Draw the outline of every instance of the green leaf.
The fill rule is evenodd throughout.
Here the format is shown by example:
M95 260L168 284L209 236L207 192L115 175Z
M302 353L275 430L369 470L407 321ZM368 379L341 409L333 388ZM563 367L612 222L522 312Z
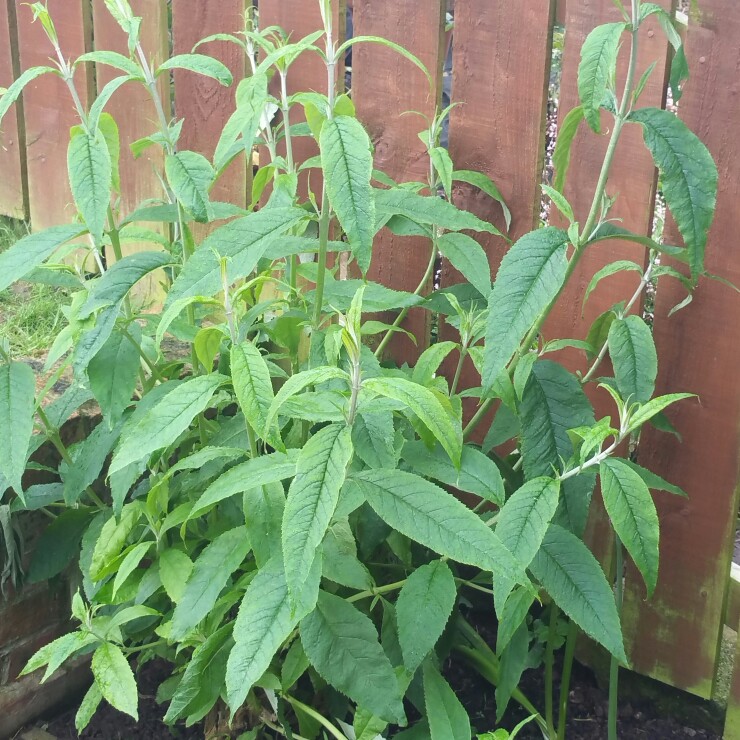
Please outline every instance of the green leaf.
M83 509L69 509L60 514L44 531L35 546L26 580L32 584L47 580L62 572L79 553L81 539L91 520L90 512Z
M629 427L629 432L637 429L669 406L679 401L690 398L695 398L695 394L685 393L675 393L654 398L639 408L630 416Z
M368 136L362 125L357 119L344 115L325 121L320 136L321 159L329 200L343 229L347 235L351 249L363 273L367 272L370 264L375 222L374 193L370 183L373 165L372 147Z
M470 723L467 713L452 689L431 661L424 663L423 674L424 699L431 740L468 740L472 737Z
M369 468L395 468L397 463L397 457L395 448L393 416L391 411L368 411L363 410L357 414L352 430L352 442L356 454Z
M114 598L127 579L138 566L146 555L154 543L150 541L139 543L129 550L122 561L114 579L113 590L113 598Z
M76 377L82 380L89 364L105 344L112 333L121 312L122 302L115 305L109 306L101 310L94 319L91 326L85 329L77 339L73 351L73 368Z
M541 548L531 565L532 572L557 604L585 633L601 644L621 661L627 663L623 645L620 623L612 591L599 564L583 542L573 534L553 523L549 529Z
M136 283L153 271L173 263L173 258L165 252L158 252L149 251L133 253L110 266L106 272L92 283L87 300L80 310L79 315L81 319L86 319L99 309L120 303Z
M321 590L316 609L301 622L301 640L306 654L313 666L322 677L336 689L383 720L400 725L406 720L395 674L378 640L376 629L370 619L345 600Z
M245 491L243 497L243 507L248 534L257 566L261 567L269 561L281 548L280 536L286 497L282 482L275 482Z
M112 516L106 521L95 544L90 565L90 575L93 580L100 580L111 571L111 565L124 548L129 536L141 517L141 511L139 502L133 502L123 507L120 518Z
M506 648L500 655L498 675L499 680L495 690L496 712L496 718L499 722L504 714L514 691L520 683L523 672L528 666L530 634L526 622L522 621L519 625Z
M456 469L445 452L438 444L432 451L422 441L407 441L403 447L402 458L419 474L436 480L463 491L475 494L500 506L502 505L505 497L503 480L496 464L479 450L467 445L463 447L460 470Z
M121 434L121 441L113 457L109 471L109 475L147 457L154 452L174 443L181 434L186 431L195 417L206 409L213 395L226 379L218 374L210 374L189 379L179 385L156 404L135 424L127 422Z
M348 522L344 519L335 523L327 532L322 544L323 560L323 577L338 584L359 590L367 590L372 588L374 584L373 580L367 568L358 560L356 543Z
M622 463L628 466L640 476L649 489L664 491L676 495L686 498L688 494L679 487L670 483L651 471L628 459L623 459Z
M116 122L110 114L101 112L97 125L100 133L105 141L109 154L111 162L111 182L113 190L117 193L120 193L120 133Z
M201 154L190 151L182 151L166 157L165 162L165 170L168 181L176 197L197 222L206 223L214 219L215 215L209 196L209 189L215 177L215 173L209 161Z
M178 549L170 548L161 552L159 556L158 569L161 582L167 595L175 604L179 603L183 596L186 584L193 570L193 562L187 554Z
M692 131L678 118L668 111L652 108L632 111L628 120L642 125L645 144L651 152L661 175L661 181L667 204L674 218L688 250L693 282L704 272L704 256L708 232L714 218L718 179L718 172L713 159L706 147Z
M104 137L99 131L92 135L73 129L68 150L68 168L70 184L75 203L97 246L101 246L107 219L107 214L110 204L113 175L110 153Z
M398 633L404 664L410 675L414 673L434 647L444 630L456 600L457 590L452 572L444 561L438 560L420 567L409 576L399 594L396 606Z
M659 560L659 524L658 515L649 490L639 473L618 458L607 458L601 462L599 468L604 505L617 535L624 545L645 580L648 598L653 594L657 583Z
M449 260L453 267L457 270L483 295L488 295L491 289L490 268L487 255L479 243L467 234L450 232L445 234L438 239L438 245L443 255Z
M378 226L385 224L392 216L400 215L422 225L430 225L454 231L458 231L467 229L501 235L493 225L480 219L472 213L459 209L452 204L436 196L422 196L405 189L375 189L375 201Z
M577 106L567 113L560 126L553 155L553 163L555 171L554 189L562 193L564 188L571 157L572 145L581 122L584 118L584 110L583 106Z
M98 641L97 637L87 632L74 632L64 635L48 643L38 650L28 661L19 676L23 676L32 673L42 667L47 666L45 673L40 682L42 684L55 673L67 659L86 647Z
M130 404L136 386L141 359L137 348L131 340L119 332L114 332L89 363L87 372L92 392L104 416L108 427L111 428L120 421L126 408ZM127 328L135 342L141 342L141 330L137 323L133 323Z
M267 249L290 228L306 217L306 211L293 207L264 209L230 222L212 232L189 259L172 286L165 304L165 310L183 298L201 295L211 297L222 289L221 266L220 258L228 258L228 278L232 281L248 276L255 268Z
M70 463L63 459L59 467L59 472L64 484L64 502L69 506L75 505L86 488L98 480L106 460L118 438L120 430L116 428L111 428L108 424L100 423L95 428L85 439L69 448Z
M587 122L592 130L597 133L601 133L601 124L599 111L610 84L615 66L621 37L626 28L625 22L619 22L600 25L589 34L583 44L578 72L578 86L579 96Z
M569 238L566 232L553 227L546 227L530 233L518 240L503 258L489 300L489 314L487 327L483 384L484 388L491 388L518 348L527 332L545 309L556 296L564 281L568 264L566 254Z
M274 399L272 384L268 367L258 348L251 341L246 341L232 347L231 352L231 374L235 392L241 409L247 421L260 438L266 439L268 435L267 423L267 417L271 403Z
M22 362L13 362L0 366L0 426L4 431L3 452L0 456L0 473L22 498L22 477L25 470L29 447L32 437L35 412L35 403L36 381L34 373L30 366Z
M4 290L18 280L24 277L45 260L58 248L73 239L85 233L85 229L78 224L73 224L54 227L30 234L0 253L0 292Z
M453 163L447 150L443 147L434 147L429 152L432 163L446 194L448 200L452 200Z
M575 220L575 216L571 205L561 192L554 188L543 184L541 187L544 193L552 202L564 217L572 224Z
M75 728L80 735L90 722L96 711L103 697L97 683L93 683L86 693L75 716Z
M643 269L641 265L629 260L618 260L607 265L596 272L589 283L586 290L583 301L584 307L594 289L596 288L600 281L615 274L627 271L633 271L638 272L641 276L643 273Z
M185 54L172 56L161 65L156 72L156 76L159 76L163 71L173 69L181 69L191 71L214 79L224 86L230 86L233 81L232 75L228 68L221 62L209 56L198 54Z
M40 76L49 73L59 75L59 71L51 67L43 66L36 66L28 69L21 74L0 97L0 123L13 104L19 97L26 86L31 82Z
M363 383L363 387L372 393L401 402L410 408L441 444L456 467L460 467L462 450L462 432L457 419L452 418L432 391L406 379L394 377L395 378L370 378Z
M197 697L201 690L204 676L222 649L229 644L233 625L227 624L212 634L203 642L196 647L184 672L171 701L164 719L165 724L172 723L186 714L187 709Z
M138 63L129 58L117 52L106 50L96 50L82 55L76 59L75 66L82 62L92 62L98 64L104 64L115 68L125 72L133 78L143 80L143 72Z
M250 544L245 527L237 527L221 534L208 545L195 561L181 598L177 603L172 619L169 639L176 640L182 638L198 625L210 612L232 573L242 564L250 548Z
M210 372L213 368L215 359L219 353L222 342L226 336L223 330L219 327L214 327L210 326L201 328L197 333L193 342L193 347L199 362L205 368L206 372Z
M335 424L323 428L306 443L299 455L295 477L290 487L283 517L282 540L286 579L291 596L301 593L318 548L324 538L338 502L340 489L344 483L347 468L352 456L351 429L343 424Z
M413 382L423 386L427 386L431 384L435 377L442 363L451 352L460 345L451 341L444 341L438 342L425 349L415 364L412 375Z
M657 353L651 331L642 318L634 314L623 319L618 319L611 324L608 337L609 352L613 364L618 389L624 401L644 403L650 399L655 389L655 382L657 377L658 363Z
M476 515L456 498L439 487L414 474L396 470L372 470L354 474L348 480L349 484L358 486L369 504L384 521L404 535L437 552L454 560L505 576L517 582L524 580L523 569L488 526Z
M455 170L452 177L453 181L464 182L477 188L488 195L495 200L501 205L504 215L507 231L511 226L511 212L506 204L502 195L497 187L487 175L479 172L468 170Z
M504 651L518 629L525 620L535 598L531 592L523 588L515 588L508 596L503 606L499 611L499 622L497 630L497 640L496 651L499 655Z
M127 660L119 646L109 643L104 643L96 649L92 659L92 671L97 685L104 699L115 708L131 716L138 721L138 694L135 678Z
M284 480L295 476L298 450L289 450L287 454L281 452L277 452L253 458L230 469L215 480L206 490L194 505L189 518L200 515L216 504L234 495Z
M226 674L227 703L233 715L242 705L255 682L260 679L269 666L275 654L302 618L314 608L317 589L321 571L321 559L317 558L307 581L306 600L298 611L294 610L295 603L290 599L280 554L259 570L247 589L241 604L234 628L235 645L228 659Z

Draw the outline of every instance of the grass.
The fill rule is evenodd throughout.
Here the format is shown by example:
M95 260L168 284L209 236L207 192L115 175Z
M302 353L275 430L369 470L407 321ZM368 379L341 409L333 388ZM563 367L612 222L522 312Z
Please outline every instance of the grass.
M62 289L46 286L20 283L0 292L0 341L7 340L14 357L37 356L44 353L51 345L58 332L62 316L59 308L65 302L66 292ZM19 239L27 234L27 227L23 222L0 217L0 253L9 248Z

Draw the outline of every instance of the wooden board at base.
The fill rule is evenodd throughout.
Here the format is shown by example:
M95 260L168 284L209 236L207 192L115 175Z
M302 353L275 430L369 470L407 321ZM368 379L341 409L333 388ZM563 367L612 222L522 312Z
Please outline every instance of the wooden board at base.
M367 129L375 148L375 167L397 181L428 181L429 160L417 134L428 126L424 118L409 111L433 117L441 92L439 88L443 59L443 27L445 4L442 0L354 0L354 31L357 36L381 36L402 45L421 60L438 83L431 92L424 75L417 67L394 51L376 44L364 43L354 46L352 88L358 116ZM384 229L375 240L369 278L393 289L413 292L421 282L430 259L430 245L428 240L416 237L396 237ZM430 332L430 313L416 308L410 312L404 326L417 340L416 346L405 336L397 334L388 347L397 362L413 361L428 344Z
M137 140L153 134L159 128L155 106L146 88L139 82L128 82L116 91L106 107L118 124L120 139L120 171L121 187L120 212L123 217L132 212L142 201L152 198L162 199L164 195L158 173L163 171L163 151L158 145L148 147L138 158L134 158L130 145ZM168 56L168 30L167 7L165 0L131 0L132 11L142 18L141 42L148 60L155 68ZM92 4L96 49L111 50L127 55L127 37L101 1ZM134 291L137 301L144 303L157 302L163 296L159 284L164 274L158 271L149 275L136 285ZM98 91L108 82L122 73L109 66L99 64L96 69ZM162 247L148 242L124 242L121 247L124 255L147 250L158 251ZM169 114L169 82L167 74L160 77L159 90L165 110ZM149 228L158 229L156 224L144 224ZM113 255L108 253L109 260L113 261Z
M473 170L488 175L499 188L513 216L509 237L514 240L533 229L539 219L541 191L539 186L544 158L544 129L546 115L553 0L526 0L518 13L511 13L505 3L491 3L487 0L472 0L456 7L453 48L452 102L462 103L452 111L450 123L450 153L456 170ZM480 190L458 182L452 191L455 204L494 224L505 234L506 225L501 206ZM508 246L504 239L486 234L473 234L486 250L493 277ZM464 278L444 259L441 278L441 288L462 282ZM460 388L479 386L480 378L469 360L461 377ZM454 352L446 366L446 375L453 377L459 354ZM445 338L459 340L458 332L445 326ZM485 434L485 423L477 432ZM475 410L471 403L467 415Z
M244 51L236 44L225 42L210 42L196 51L220 59L230 70L234 79L233 86L224 87L213 79L184 70L175 70L174 77L176 115L185 119L179 148L196 151L211 159L224 127L235 108L236 87L245 76L246 60ZM200 0L174 0L172 8L173 20L174 54L190 54L196 43L207 36L217 33L236 34L244 29L245 0L221 0L217 3L205 3ZM211 191L212 200L225 201L244 207L246 203L247 163L243 155L230 165ZM198 226L195 233L205 232L204 227Z
M5 116L0 127L0 195L0 214L22 220L27 217L27 207L24 194L25 146L21 104L13 106ZM0 87L9 88L19 71L13 63L18 61L16 44L15 7L13 3L8 3L7 8L0 4Z
M658 287L654 331L659 357L658 394L687 390L699 395L700 401L684 401L668 411L668 416L683 437L683 441L647 428L639 447L639 462L687 491L688 499L656 494L662 530L660 570L656 594L648 602L635 578L627 592L627 612L631 630L632 658L635 669L703 697L710 696L717 663L738 507L738 472L740 465L740 386L737 381L740 364L740 298L735 290L702 278L692 304L668 319L667 312L685 297L685 291L675 280L663 280ZM701 0L698 19L692 15L686 42L691 76L679 105L679 115L704 142L717 161L720 177L717 211L706 252L707 270L740 286L740 248L735 237L740 219L740 147L730 121L740 120L737 71L740 66L740 14L735 0ZM679 238L674 226L669 223L666 238L670 244ZM736 682L731 702L740 707L740 685Z
M32 82L25 88L23 96L25 125L30 219L33 229L38 231L51 226L70 222L77 215L67 178L67 154L70 127L80 123L64 80L54 75L43 75ZM90 49L91 37L90 3L82 0L49 0L48 8L56 27L61 47L66 59L73 59ZM23 0L14 0L18 21L20 60L22 70L35 66L47 66L54 51L39 22L32 23L33 13ZM90 99L92 88L92 77L85 65L80 65L75 75L75 82L84 105Z

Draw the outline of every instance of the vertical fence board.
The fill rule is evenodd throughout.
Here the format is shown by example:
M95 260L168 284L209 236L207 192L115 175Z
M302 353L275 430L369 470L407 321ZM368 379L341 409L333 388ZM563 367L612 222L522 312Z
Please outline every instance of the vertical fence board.
M534 228L539 217L541 191L539 186L544 158L544 126L547 102L547 80L550 68L550 48L553 2L549 0L526 0L518 13L512 13L506 2L499 1L492 4L487 0L472 0L456 7L454 32L452 101L462 103L452 111L450 125L450 152L456 169L476 170L488 175L498 186L512 213L510 237L516 239ZM453 197L456 204L495 224L505 234L506 227L501 206L479 190L460 183L455 186ZM506 248L506 240L491 235L474 234L486 251L494 276ZM445 260L442 267L441 288L461 282L460 274ZM480 385L472 362L467 362L461 377L461 387ZM454 373L457 356L450 358L448 369ZM451 338L456 338L458 333L450 329Z
M544 338L572 337L584 340L593 321L617 302L628 299L635 291L638 281L633 273L620 274L603 281L591 297L582 314L583 297L590 278L601 268L612 261L628 259L644 264L646 258L642 247L628 243L605 242L587 251L544 328ZM655 172L651 156L643 144L641 132L637 126L626 126L618 146L606 193L619 198L609 217L621 219L620 225L640 235L651 234L654 208ZM565 115L578 104L577 73L582 44L593 28L602 23L620 21L621 15L611 0L585 0L567 4L559 119L561 125ZM583 123L573 145L573 153L565 191L579 222L583 224L587 218L608 143L611 120L604 115L604 135L598 137ZM652 62L658 62L640 100L640 106L661 106L664 99L664 85L669 47L657 23L650 18L640 36L637 79ZM609 563L613 544L598 490L595 494L586 539L605 565ZM598 418L617 413L610 398L603 390L591 394ZM587 369L583 353L565 349L559 356L572 369ZM618 88L620 95L626 71L629 42L623 45L619 63ZM603 366L600 374L609 375L608 361ZM558 223L558 214L553 207L553 223ZM669 8L670 0L662 0L660 4Z
M120 208L122 215L130 214L144 199L164 197L158 174L163 170L163 154L160 146L150 146L135 160L130 147L133 142L158 130L157 114L149 93L141 83L129 82L118 89L106 107L119 126L121 150L120 162L121 194ZM141 42L148 60L155 67L168 57L168 25L166 0L133 0L131 4L133 12L142 17ZM96 49L111 50L128 55L127 37L108 11L102 0L93 0L93 17ZM158 293L157 285L162 274L158 272L149 275L136 286L137 297L141 299L154 299ZM106 65L98 64L96 70L98 91L108 82L122 73ZM166 111L169 111L169 85L167 75L162 75L159 87ZM122 246L124 255L152 248L152 244L133 244L126 241ZM109 260L114 256L108 253Z
M226 88L210 78L177 69L174 74L176 116L185 119L180 144L181 148L197 151L211 159L224 126L235 109L235 90L240 80L244 78L246 61L244 51L235 44L224 42L211 42L197 50L221 60L230 70L234 78L234 85ZM245 0L222 0L217 3L204 3L197 0L174 0L172 9L173 13L174 54L189 54L197 42L214 33L236 33L244 29ZM244 206L246 200L247 164L244 157L239 157L231 164L216 184L211 194L213 200L222 200Z
M684 441L647 429L640 444L640 462L680 486L688 493L688 501L662 495L657 498L661 522L661 571L655 596L648 602L636 586L627 593L633 631L633 658L635 669L705 697L710 695L721 633L736 517L739 456L740 390L737 383L740 349L734 336L740 323L740 304L736 293L723 285L703 280L690 307L668 319L667 311L685 297L685 291L673 280L662 280L657 294L655 336L661 364L657 392L690 391L699 395L700 401L684 402L668 412ZM703 0L700 21L690 23L687 48L692 77L679 104L679 116L706 143L718 163L720 182L717 213L707 249L707 270L740 285L740 249L732 237L740 218L740 150L731 122L740 120L737 71L740 66L740 16L734 0ZM676 226L668 224L667 242L678 243Z
M24 165L22 159L25 155L22 136L23 132L23 124L21 112L22 106L15 105L5 116L0 133L0 191L0 214L20 219L27 217L23 183ZM0 87L9 88L18 72L14 67L14 56L18 52L13 38L17 29L12 27L15 8L9 2L7 8L0 5Z
M375 147L375 166L397 181L427 181L429 165L425 149L417 135L427 125L422 117L403 112L416 111L430 117L434 115L440 90L430 91L423 73L394 51L375 44L358 44L353 51L353 89L358 115L367 128ZM400 44L421 59L435 78L440 78L443 58L442 37L445 4L439 0L356 0L354 8L355 35L378 35ZM396 290L414 291L422 280L430 257L430 245L426 239L393 236L384 229L376 240L370 277ZM391 345L397 360L411 359L426 347L430 329L428 312L418 310L410 313L404 327L418 339L416 348L404 335L396 335Z
M46 75L36 79L25 88L23 100L24 107L30 219L35 230L70 221L76 212L67 179L67 151L70 128L79 122L69 93L63 81L57 76ZM89 44L91 24L89 14L89 4L80 0L49 0L48 7L56 26L62 51L69 60L85 52ZM21 0L15 0L18 23L21 68L25 70L30 67L48 65L53 50L39 22L32 23L32 10ZM74 78L83 102L89 98L92 82L90 72L81 65Z

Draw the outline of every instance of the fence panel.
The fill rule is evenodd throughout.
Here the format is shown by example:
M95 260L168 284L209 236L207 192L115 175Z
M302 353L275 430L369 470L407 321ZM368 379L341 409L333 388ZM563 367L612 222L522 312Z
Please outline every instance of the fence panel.
M700 400L683 402L667 413L683 437L682 443L667 435L647 429L640 444L640 462L688 492L687 500L660 495L658 500L661 523L661 571L655 596L647 602L637 589L628 590L628 619L632 629L634 667L639 671L704 697L710 697L721 632L738 504L737 497L740 439L740 390L738 386L740 306L736 292L716 282L702 281L691 306L668 319L667 312L685 297L685 290L673 280L662 280L657 294L655 336L661 363L657 392L690 391L699 395ZM699 6L701 20L690 22L687 45L691 76L679 105L679 116L706 143L719 165L720 185L717 213L707 250L707 270L740 285L740 249L734 237L740 217L740 151L731 121L740 120L737 72L740 61L740 16L734 0L704 0ZM677 244L678 234L674 224L669 224L666 241Z
M120 209L123 215L131 213L143 199L164 197L158 174L163 170L163 154L160 146L151 146L135 159L130 147L133 142L158 131L157 112L149 94L140 82L125 83L114 95L105 108L118 123L121 149L120 161L121 195ZM156 66L169 56L167 4L165 0L133 0L131 4L134 13L142 17L141 43L148 60ZM109 49L124 54L128 53L127 36L110 14L102 0L95 0L93 7L94 37L96 48L103 50ZM156 272L149 275L136 286L135 293L140 300L148 300L157 298L162 273ZM99 63L96 70L98 92L112 79L120 75L120 71ZM161 75L159 82L159 90L165 110L169 114L170 87L168 75ZM154 248L151 244L123 241L122 250L125 255ZM110 260L114 255L108 254Z
M516 15L502 2L492 4L486 0L471 0L456 7L454 32L452 101L461 104L452 111L450 125L450 153L457 170L477 170L487 175L496 183L512 213L510 237L516 239L534 228L540 212L540 183L544 154L544 128L547 103L547 80L550 70L550 47L554 2L550 0L527 0ZM456 204L497 225L506 234L506 225L501 206L480 190L458 182L453 193ZM494 277L506 247L505 239L477 233L476 238L486 250ZM445 260L442 267L441 288L461 282L460 274ZM480 383L472 362L467 361L461 379L461 387L473 387ZM454 374L459 357L451 356L446 370Z
M25 151L23 135L22 105L18 105L5 116L0 135L0 194L0 215L21 219L26 218L26 206L24 194L23 176ZM14 12L16 7L8 3L8 13L0 7L0 87L9 88L19 71L16 66L18 61Z
M199 152L211 159L224 126L234 110L236 87L245 74L246 57L243 50L235 44L224 42L212 42L197 51L216 57L230 69L234 78L234 85L226 88L210 78L177 69L174 74L176 117L185 119L180 142L181 148ZM189 54L197 42L214 33L236 33L244 29L245 0L221 0L217 3L205 3L198 0L174 0L172 6L173 20L174 54ZM246 206L247 162L243 156L233 161L211 192L212 199L225 201Z
M79 123L69 92L62 79L53 75L45 75L36 79L25 88L23 99L24 107L30 219L35 230L71 221L76 211L67 180L67 152L70 128ZM67 58L74 58L88 50L91 40L90 4L81 0L49 0L48 7L55 22L62 51ZM53 50L39 22L31 23L32 11L23 0L14 0L18 21L21 68L25 70L30 67L48 65ZM75 82L83 102L89 99L92 88L92 74L87 65L80 65L75 75Z
M421 116L401 113L412 111L432 117L441 94L440 82L443 59L443 26L445 11L443 0L356 0L354 10L354 31L357 36L372 35L383 37L400 44L421 59L438 83L431 92L423 73L396 52L376 44L358 44L353 51L353 88L358 115L367 128L375 147L375 166L397 181L428 181L429 164L425 149L417 134L428 126ZM370 277L395 290L415 291L423 278L430 258L429 241L422 238L396 237L385 228L376 241ZM399 333L390 344L391 352L400 360L410 360L427 346L430 331L429 312L411 310L404 327L417 338L417 347Z

